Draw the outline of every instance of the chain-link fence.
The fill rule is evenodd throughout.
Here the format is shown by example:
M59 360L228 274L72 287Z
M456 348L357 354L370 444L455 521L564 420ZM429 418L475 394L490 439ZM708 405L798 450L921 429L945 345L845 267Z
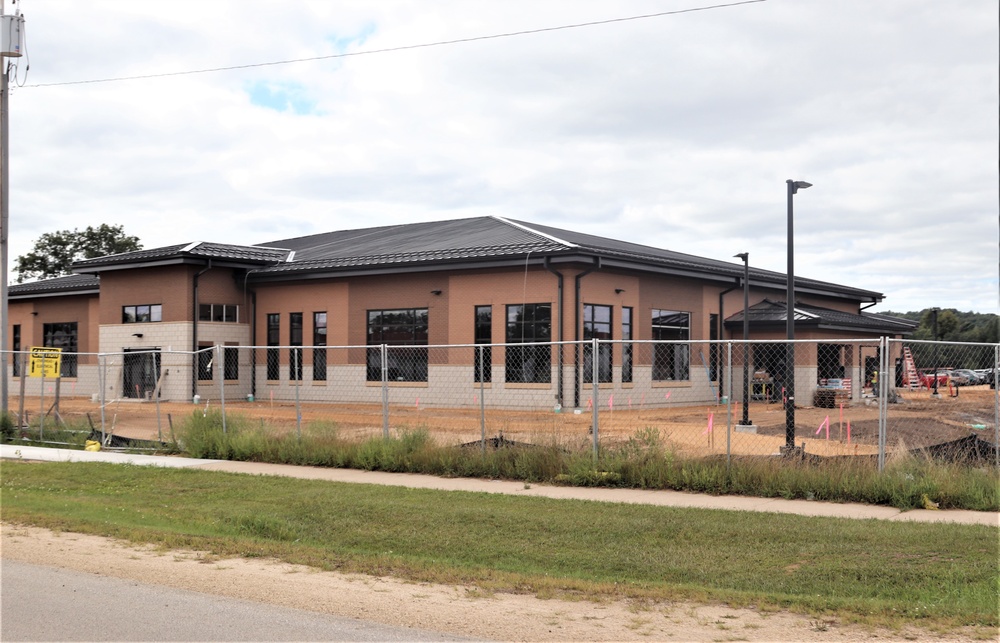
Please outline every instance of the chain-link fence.
M215 346L196 352L141 350L119 353L62 355L59 376L35 377L29 352L4 355L11 381L9 407L21 429L70 426L128 440L167 441L181 436L181 426L192 415L220 409L225 426L253 424L275 433L327 432L358 439L424 429L442 444L523 442L598 449L653 431L679 455L688 457L762 455L794 452L822 456L860 456L877 458L880 465L895 454L917 450L934 454L970 452L997 464L998 401L996 379L1000 349L996 344L954 344L916 341L838 339L819 341L606 341L428 346L382 344L365 346Z

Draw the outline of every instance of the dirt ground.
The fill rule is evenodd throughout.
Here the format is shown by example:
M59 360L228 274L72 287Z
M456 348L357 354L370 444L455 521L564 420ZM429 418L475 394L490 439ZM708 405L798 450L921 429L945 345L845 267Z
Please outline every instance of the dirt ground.
M219 559L203 552L159 550L95 536L59 532L5 523L0 526L0 554L4 558L282 606L378 622L500 641L800 641L807 642L948 640L955 641L982 640L982 633L972 630L939 635L915 629L878 630L845 623L833 618L687 602L651 603L548 599L525 595L487 593L473 586L448 586L409 582L391 578L340 574L263 559ZM146 608L132 605L137 614Z
M734 403L729 418L726 405L649 408L599 408L599 436L601 445L611 446L650 429L658 431L663 441L679 453L691 456L726 453L727 443L732 454L772 454L785 444L785 411L780 403L754 402L748 412L755 432L741 431L742 409ZM954 440L976 432L989 442L993 440L995 392L983 386L962 389L958 397L949 397L946 391L936 399L927 391L900 391L897 403L889 404L887 448L914 448ZM806 444L807 452L820 455L863 455L878 452L878 410L876 400L869 398L832 409L800 406L796 412L796 445ZM521 411L485 410L485 438L504 436L507 440L585 448L592 443L593 410ZM104 408L105 430L118 436L167 441L191 414L219 408L217 400L197 406L188 403L123 400L110 402ZM478 440L484 435L478 408L392 407L388 416L391 433L424 428L442 444L455 444ZM383 433L382 408L376 405L302 403L301 410L302 431L336 431L341 437L360 438ZM299 431L294 402L242 401L225 403L228 417L242 416L278 431ZM101 405L86 398L64 398L59 401L58 416L66 422L101 427ZM41 410L39 398L25 398L24 407L29 420L36 423ZM49 409L45 425L54 428L57 424L56 409ZM11 400L11 410L18 410L18 400Z

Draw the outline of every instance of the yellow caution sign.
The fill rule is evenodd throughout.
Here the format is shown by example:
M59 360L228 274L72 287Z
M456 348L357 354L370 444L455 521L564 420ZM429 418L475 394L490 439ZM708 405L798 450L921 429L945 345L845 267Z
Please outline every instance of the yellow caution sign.
M44 347L31 347L30 352L29 376L34 377L38 377L55 378L59 377L61 369L61 357L62 349L58 348Z

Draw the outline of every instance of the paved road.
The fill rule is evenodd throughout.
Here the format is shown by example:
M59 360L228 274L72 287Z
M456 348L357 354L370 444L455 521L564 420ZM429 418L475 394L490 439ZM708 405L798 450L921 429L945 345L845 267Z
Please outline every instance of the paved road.
M5 641L432 641L466 641L471 640L444 634L397 627L170 588L69 570L4 560L0 563L1 587L0 640Z

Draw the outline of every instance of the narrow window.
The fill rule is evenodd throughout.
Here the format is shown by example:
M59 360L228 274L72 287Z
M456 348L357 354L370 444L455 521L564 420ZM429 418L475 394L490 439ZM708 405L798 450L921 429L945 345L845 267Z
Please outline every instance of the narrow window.
M313 357L313 381L325 381L327 378L327 353L325 347L327 343L327 312L314 312L313 317Z
M267 325L266 336L268 348L266 352L266 372L267 380L279 380L280 376L279 366L280 364L279 358L280 358L278 346L280 342L280 314L276 313L267 314Z
M551 342L551 304L545 303L508 305L506 321L506 344L546 343ZM507 346L505 352L505 382L546 383L551 381L552 348L548 345L529 345L527 346Z
M652 309L652 337L653 341L668 342L654 344L652 375L653 381L685 381L689 379L690 345L686 343L690 338L690 313L670 310Z
M611 340L612 306L584 304L583 340ZM612 343L599 343L597 359L599 382L612 382ZM585 344L583 354L583 382L593 383L593 376L594 364L592 344Z
M239 356L240 348L233 346L227 346L223 349L224 361L224 380L231 381L239 380Z
M303 350L301 347L303 342L303 313L297 312L295 313L289 313L289 326L290 338L289 343L291 347L289 358L289 379L293 381L302 381L303 364L302 366Z
M213 372L215 352L212 348L212 344L199 344L198 361L198 381L209 381L213 380Z
M21 349L21 326L18 324L12 326L12 349L13 353L12 358L13 362L12 366L13 370L13 377L19 377L20 375L22 356L18 353Z
M474 372L475 382L492 382L492 376L492 321L492 305L475 306L475 318L474 341L477 347L473 357L475 363Z
M629 341L633 339L632 328L632 307L622 307L622 370L621 381L624 383L629 383L633 381L633 344Z

